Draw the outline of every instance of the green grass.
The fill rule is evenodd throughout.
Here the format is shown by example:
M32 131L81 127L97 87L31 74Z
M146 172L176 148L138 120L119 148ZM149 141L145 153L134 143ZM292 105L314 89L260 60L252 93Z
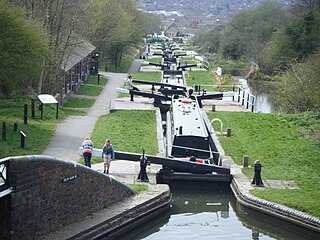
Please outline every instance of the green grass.
M64 107L73 108L88 108L92 106L95 103L95 99L84 98L74 97L70 97L66 103L65 102Z
M219 136L219 139L227 155L230 155L237 164L242 165L243 155L249 155L251 166L255 160L260 160L262 165L262 171L261 175L263 180L293 180L302 190L278 190L252 191L253 194L262 198L289 206L311 214L320 217L320 204L319 197L320 187L318 183L320 179L319 171L320 167L320 149L315 138L304 135L306 127L304 115L282 115L247 113L220 113L208 113L209 119L216 118L221 119L224 125L224 131L228 128L232 128L232 137ZM320 126L319 114L313 114L314 118L312 124L307 126L307 128L316 128ZM252 168L246 168L242 171L252 180L254 172ZM214 128L218 131L220 126L214 124Z
M132 78L135 79L148 81L159 82L161 81L161 73L159 72L139 72L131 74Z
M100 76L99 80L99 84L98 83L98 76L90 76L85 82L85 84L92 84L100 86L99 85L100 85L103 86L107 84L108 80L106 77Z
M128 110L130 111L118 110L120 111L115 111L107 115L100 117L92 134L91 138L96 148L101 148L108 137L110 139L116 150L137 153L141 153L144 148L147 155L157 155L158 151L157 135L156 130L156 116L154 111L140 110Z
M149 58L144 60L147 62L156 63L157 64L161 64L162 60L162 58L160 57L156 57L158 58Z
M128 72L128 71L131 66L131 65L135 58L132 56L123 56L122 59L121 63L119 67L115 68L116 67L110 64L108 64L108 71L113 72L120 73L124 73Z
M230 74L236 76L245 76L248 72L250 68L248 62L224 60L221 60L213 64L213 67L218 67L218 66L222 68L223 74Z
M211 85L217 84L214 76L207 71L188 71L188 74L186 74L187 85L190 87L193 87L195 83L196 84L200 84L201 88L202 89L206 88L208 92L216 91L216 88Z
M105 141L108 137L110 139L116 151L120 151L136 153L142 153L144 148L147 155L158 155L158 146L156 129L156 116L154 111L134 110L129 111L115 111L107 115L100 117L91 136L95 148L102 148ZM102 158L95 158L92 163L102 162Z
M149 187L148 186L147 184L127 184L127 186L131 188L134 192L136 194L138 194L142 192L147 191Z
M181 57L180 60L181 65L186 65L186 64L188 65L193 64L197 64L197 62L194 58L188 57Z
M84 113L80 111L71 110L60 108L59 110L58 119L56 119L56 108L55 104L48 104L44 105L44 112L43 119L40 119L39 102L35 101L36 104L35 119L30 119L31 112L30 105L31 98L24 96L9 98L0 98L0 121L6 123L7 130L6 141L0 140L1 144L0 158L8 157L12 156L29 155L42 154L44 150L48 145L53 135L58 123L70 115L81 115ZM23 117L24 111L23 106L26 102L28 105L28 119L27 124L24 124ZM20 131L22 131L27 135L25 144L25 148L21 148L20 135ZM16 122L18 125L18 131L14 133L13 127Z
M82 85L77 93L79 95L95 96L99 96L103 89L103 87L97 86L83 85L83 87Z

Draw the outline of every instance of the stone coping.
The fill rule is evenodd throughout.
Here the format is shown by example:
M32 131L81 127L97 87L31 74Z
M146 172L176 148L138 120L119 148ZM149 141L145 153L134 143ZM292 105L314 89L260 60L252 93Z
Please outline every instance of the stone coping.
M241 173L240 167L233 163L234 172L233 179L231 183L231 189L239 204L251 208L255 210L263 213L303 227L318 233L320 234L320 219L300 211L287 207L283 205L268 201L254 196L250 194L250 190L253 188L245 175Z
M168 185L157 184L159 185L149 185L149 190L112 205L109 207L101 210L88 216L84 219L75 223L63 227L57 231L47 235L44 239L48 240L65 239L93 239L99 236L107 234L117 231L125 225L127 225L150 214L158 209L169 206L171 199L171 194Z

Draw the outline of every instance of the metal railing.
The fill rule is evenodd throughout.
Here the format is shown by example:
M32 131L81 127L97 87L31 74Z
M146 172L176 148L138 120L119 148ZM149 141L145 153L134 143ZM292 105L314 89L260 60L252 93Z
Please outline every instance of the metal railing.
M11 160L8 158L3 158L5 159L0 159L0 198L5 196L11 193L12 191L12 189L10 185L9 186L8 177L9 160Z
M243 88L239 86L238 85L238 90L236 95L233 97L233 101L237 101L238 102L247 109L251 111L252 112L254 112L255 100L255 96L247 91Z

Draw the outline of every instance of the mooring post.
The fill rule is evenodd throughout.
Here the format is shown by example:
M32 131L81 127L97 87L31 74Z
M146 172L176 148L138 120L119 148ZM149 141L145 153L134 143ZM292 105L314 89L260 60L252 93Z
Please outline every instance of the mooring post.
M247 155L243 155L243 167L248 167L249 163L249 156Z
M34 119L35 119L35 100L33 99L31 99L31 118Z
M7 123L3 122L2 129L2 140L5 141L6 141L6 133L7 131L6 124Z
M24 124L27 124L27 120L28 116L27 117L28 109L28 105L26 104L24 104Z
M151 88L152 94L153 94L155 90L154 84L153 83Z
M24 148L25 146L25 142L26 134L22 131L20 131L21 139L21 148Z
M17 132L18 128L18 124L19 123L15 122L13 127L13 131L16 132Z
M231 137L231 128L227 128L227 137Z
M251 184L258 187L263 187L264 185L261 178L261 170L262 166L259 160L256 160L254 163L254 172L255 172L253 180Z
M148 163L147 161L147 157L145 155L145 150L143 150L143 154L140 159L140 170L137 180L140 181L145 182L149 182L148 175L147 177L146 167Z

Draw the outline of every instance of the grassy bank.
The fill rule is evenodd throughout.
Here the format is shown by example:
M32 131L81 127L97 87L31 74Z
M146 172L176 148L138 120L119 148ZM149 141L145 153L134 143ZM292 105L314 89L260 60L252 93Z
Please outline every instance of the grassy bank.
M156 118L155 111L139 110L132 110L128 111L120 110L119 111L115 111L107 115L100 117L91 136L95 148L102 148L105 141L108 137L110 139L116 151L120 151L136 153L142 153L144 148L147 155L158 155L158 147L156 127ZM97 163L102 162L102 158L93 158L91 163ZM79 162L83 164L83 159Z
M216 91L216 88L211 85L217 84L216 83L215 77L209 72L207 71L188 71L186 75L186 79L187 83L188 86L193 88L194 84L197 84L201 86L201 90L205 88L208 91L213 92L211 91Z
M320 116L311 114L289 115L257 114L253 113L209 113L209 118L220 118L224 125L224 131L228 128L232 128L232 137L221 136L219 139L227 155L231 156L237 164L242 165L243 155L249 155L251 166L255 160L260 160L262 164L262 171L261 175L263 180L293 180L301 190L282 190L272 189L260 191L256 190L252 192L256 196L292 207L311 214L320 218L320 203L318 199L320 190L320 186L317 184L320 180L319 170L320 168L320 148L313 136L307 133L319 128L320 124ZM254 172L252 168L244 168L243 172L252 180ZM220 126L214 124L214 128L218 131Z
M71 108L86 108L90 107L94 104L95 99L85 97L87 96L92 97L97 96L101 93L103 86L107 83L107 79L102 77L100 79L100 84L97 83L97 76L91 76L86 81L84 85L80 87L78 94L83 96L80 98L75 95L69 98L62 108L59 108L58 119L56 119L56 104L45 104L43 107L43 119L40 119L41 113L39 109L39 101L35 100L35 119L31 119L31 97L25 96L19 96L12 98L0 98L0 121L5 123L7 128L6 141L0 140L1 146L0 158L11 156L29 155L42 154L45 149L49 144L56 128L58 123L62 121L67 117L73 115L85 115L85 112ZM25 144L25 148L21 148L20 139L20 131L23 131L27 135ZM28 104L28 117L27 124L24 124L24 104ZM16 122L18 126L18 131L14 133L13 127Z
M132 73L131 75L133 79L148 81L159 82L161 81L161 73L159 72L138 72L136 73Z
M44 105L44 110L43 119L40 119L39 101L35 101L36 105L35 112L35 119L31 119L31 97L21 96L18 97L10 98L0 98L0 121L5 123L7 128L6 141L0 140L1 144L0 158L12 156L30 155L41 154L48 145L53 135L58 123L70 115L84 115L84 112L80 111L61 108L59 110L58 120L56 117L56 109L55 105L49 104ZM23 131L26 135L25 148L21 148L20 139L20 131ZM28 104L28 115L27 124L24 124L24 104ZM15 122L18 126L17 132L13 132Z

